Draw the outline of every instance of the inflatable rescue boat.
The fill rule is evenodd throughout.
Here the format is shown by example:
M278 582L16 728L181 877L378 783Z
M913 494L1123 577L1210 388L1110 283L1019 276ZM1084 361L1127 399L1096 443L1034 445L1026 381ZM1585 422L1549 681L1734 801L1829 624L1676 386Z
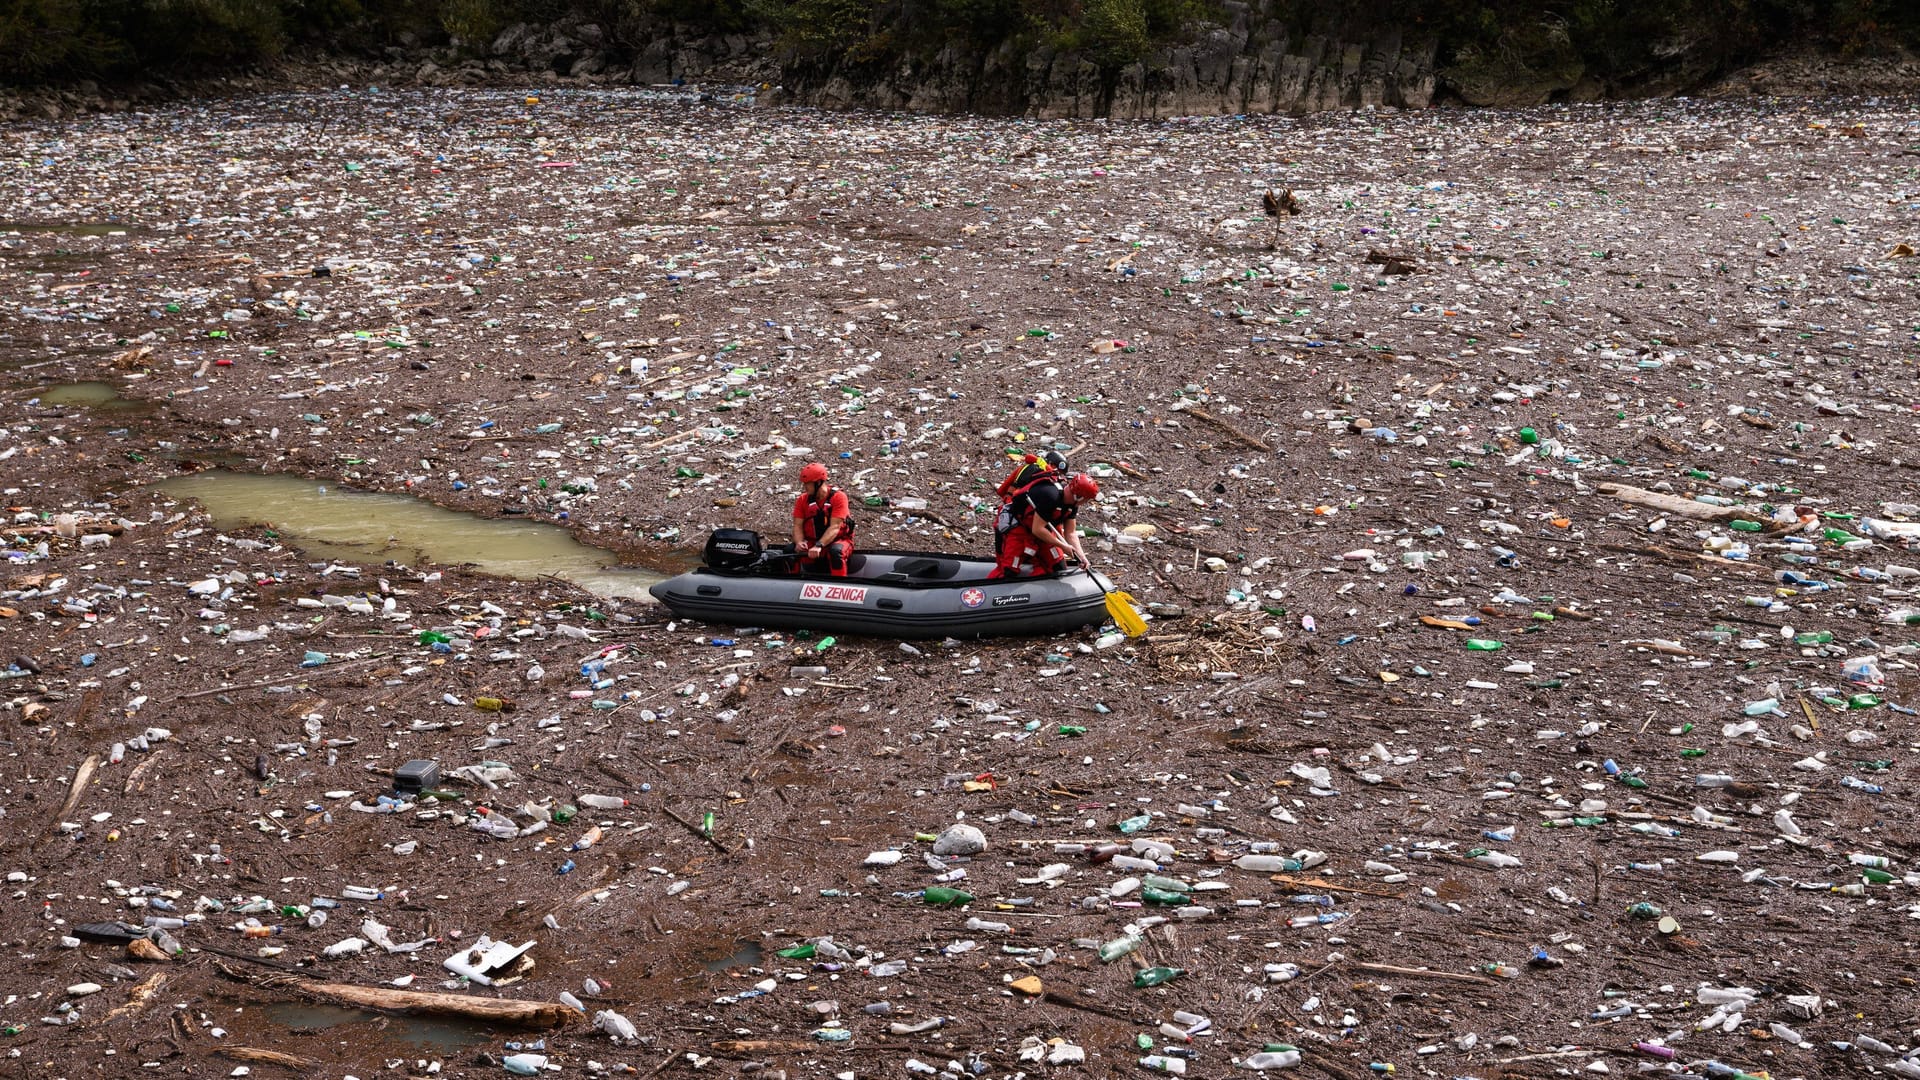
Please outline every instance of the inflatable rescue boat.
M762 550L759 535L745 530L717 530L707 542L704 565L649 587L650 594L679 617L723 625L812 630L816 632L910 639L1045 635L1102 623L1107 617L1103 588L1112 584L1083 568L1032 578L987 579L994 560L977 556L907 551L855 552L844 577L793 572L793 552L780 548Z

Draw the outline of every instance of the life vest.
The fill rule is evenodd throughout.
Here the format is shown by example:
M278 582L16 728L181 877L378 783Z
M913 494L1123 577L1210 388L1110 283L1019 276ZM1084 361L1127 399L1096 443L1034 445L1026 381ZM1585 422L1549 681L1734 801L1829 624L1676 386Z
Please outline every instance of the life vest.
M1026 454L1019 465L998 485L997 492L1004 502L1009 502L1042 480L1060 479L1064 474L1034 454Z
M1029 499L1024 510L1018 504L1034 488L1043 483L1057 483L1062 475L1060 471L1049 466L1042 466L1041 470L1019 485L1004 492L1003 503L995 522L996 544L1002 544L1014 525L1022 523L1036 511ZM1031 460L1016 470L1016 476L1021 472L1042 464L1036 460ZM1015 477L1010 475L1007 482L1012 483ZM1049 524L1059 524L1050 520Z
M831 508L834 496L840 490L833 487L827 487L819 501L809 504L814 511L810 521L811 527L811 539L816 542L825 535L831 524ZM854 539L854 519L850 512L845 518L842 532L835 542L844 542L851 545ZM851 511L851 499L848 504Z

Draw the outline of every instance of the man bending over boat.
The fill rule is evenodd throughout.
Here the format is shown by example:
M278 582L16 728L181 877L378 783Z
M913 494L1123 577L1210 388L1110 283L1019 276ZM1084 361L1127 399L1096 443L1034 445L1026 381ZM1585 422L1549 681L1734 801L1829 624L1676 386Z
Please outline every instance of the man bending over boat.
M846 576L848 572L848 561L853 551L854 527L849 514L849 502L845 493L828 485L828 468L818 461L804 465L799 474L803 489L794 503L792 535L796 557L796 571Z
M1044 480L1025 489L1011 499L1007 508L1013 524L1000 536L996 565L987 577L992 578L1041 576L1058 571L1070 557L1085 565L1087 561L1075 523L1080 504L1098 498L1099 486L1087 475L1079 472L1063 484L1056 480Z

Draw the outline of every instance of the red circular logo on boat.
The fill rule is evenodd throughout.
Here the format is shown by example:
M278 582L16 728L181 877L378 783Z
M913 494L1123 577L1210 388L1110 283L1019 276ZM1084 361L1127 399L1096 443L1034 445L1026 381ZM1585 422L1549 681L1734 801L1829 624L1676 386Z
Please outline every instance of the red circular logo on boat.
M985 599L984 592L978 588L967 588L961 595L962 604L969 608L976 608L982 605Z

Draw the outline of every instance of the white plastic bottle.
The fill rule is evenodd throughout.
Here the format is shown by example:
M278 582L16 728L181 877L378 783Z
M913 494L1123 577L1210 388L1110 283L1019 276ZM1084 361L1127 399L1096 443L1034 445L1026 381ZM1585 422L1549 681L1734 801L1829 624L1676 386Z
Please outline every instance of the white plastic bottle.
M578 796L576 801L579 806L602 810L622 809L628 806L628 800L619 797L595 794L584 794Z

